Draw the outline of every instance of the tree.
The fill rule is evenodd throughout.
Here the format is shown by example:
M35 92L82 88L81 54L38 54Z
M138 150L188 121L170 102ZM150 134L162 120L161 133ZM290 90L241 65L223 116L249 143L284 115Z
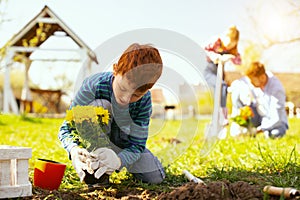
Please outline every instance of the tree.
M245 39L242 41L244 48L244 53L243 57L246 64L252 60L262 60L267 65L275 65L273 69L283 71L279 69L282 64L289 65L290 66L283 66L287 69L291 69L297 65L300 66L300 59L291 59L296 53L294 52L300 52L300 29L297 27L300 27L300 0L279 0L275 1L271 0L257 0L255 1L251 1L251 5L247 6L247 16L244 22L245 26L244 27L245 29L242 33Z
M7 0L0 0L0 27L1 25L4 21L8 21L9 20L5 18L5 12L6 4Z

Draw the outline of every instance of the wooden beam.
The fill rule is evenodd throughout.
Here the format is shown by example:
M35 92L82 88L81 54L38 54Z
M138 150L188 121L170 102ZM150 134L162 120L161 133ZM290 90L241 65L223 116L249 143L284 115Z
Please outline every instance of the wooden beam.
M44 17L39 17L37 20L37 22L40 22L50 24L57 24L57 20L55 18L51 18L47 17L48 18Z
M79 59L60 59L54 58L56 59L52 59L44 58L46 59L40 58L36 58L38 59L30 59L33 61L38 61L53 62L59 61L72 62L80 62L83 60Z
M18 52L33 52L38 50L39 51L66 51L75 52L79 51L84 50L84 48L74 49L52 49L48 48L32 47L17 47L13 46L15 47L10 47L13 51Z

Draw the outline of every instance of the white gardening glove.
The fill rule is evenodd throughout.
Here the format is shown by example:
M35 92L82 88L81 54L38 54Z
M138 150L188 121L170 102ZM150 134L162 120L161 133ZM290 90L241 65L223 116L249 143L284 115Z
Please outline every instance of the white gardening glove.
M240 91L239 98L243 105L250 105L252 100L251 92L247 89L240 88Z
M105 173L110 174L114 172L115 170L119 169L121 165L121 161L120 159L114 151L108 148L99 148L90 154L93 159L92 159L94 162L89 163L89 167L96 171L94 175L96 179L100 177Z
M72 164L79 177L81 182L82 182L86 174L85 174L84 170L86 170L91 174L94 172L87 166L86 162L89 157L90 157L89 153L86 149L76 146L72 148L70 153L71 155Z

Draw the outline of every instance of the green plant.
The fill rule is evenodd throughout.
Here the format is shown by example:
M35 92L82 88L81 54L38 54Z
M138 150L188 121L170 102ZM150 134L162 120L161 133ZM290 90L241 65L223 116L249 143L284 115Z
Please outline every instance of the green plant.
M130 188L155 191L159 193L162 191L169 191L187 182L187 179L182 175L182 170L187 169L194 175L207 182L215 180L227 180L231 182L242 180L262 187L265 185L272 185L282 187L291 187L300 188L300 162L298 156L300 140L299 136L300 132L300 127L298 126L300 119L294 118L289 120L290 129L288 130L287 135L279 139L265 139L263 135L259 135L255 138L245 137L233 138L229 137L225 140L216 141L210 153L206 156L200 156L200 152L203 147L203 130L208 120L202 120L198 121L193 119L188 120L152 122L151 126L151 130L158 130L150 136L147 146L154 152L160 152L159 158L168 157L172 157L174 149L179 150L185 145L184 152L178 154L172 161L165 165L166 177L162 184L156 185L151 185L135 181L129 173L122 171L118 174L114 174L110 177L111 182L115 183L114 189L107 189L115 192L115 190L124 191ZM2 123L1 128L1 136L0 145L3 144L15 146L24 146L32 148L32 157L29 161L30 180L32 180L35 161L39 158L45 158L65 163L67 167L60 191L66 191L78 193L82 196L87 195L86 186L80 182L66 151L62 147L57 137L59 128L64 119L31 118L27 115L26 120L20 116L1 114L0 119ZM170 145L170 141L174 137L182 142ZM182 130L184 134L177 134L178 130ZM193 126L198 125L196 132ZM99 195L103 193L99 190Z
M74 141L78 141L80 146L87 149L87 150L92 151L100 147L106 147L110 146L110 142L108 137L105 132L106 132L107 125L109 122L109 114L108 110L107 110L102 107L90 106L82 106L78 105L67 111L66 116L66 120L68 125L72 131L71 133Z

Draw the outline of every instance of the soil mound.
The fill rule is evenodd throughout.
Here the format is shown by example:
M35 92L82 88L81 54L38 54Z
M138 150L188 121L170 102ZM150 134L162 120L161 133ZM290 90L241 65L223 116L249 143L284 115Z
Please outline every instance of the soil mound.
M260 188L254 185L250 185L250 184L246 182L240 181L233 183L219 181L215 181L207 184L207 185L190 182L177 188L172 191L168 193L163 193L159 195L158 199L163 200L184 200L189 199L210 200L256 200L263 199L263 193Z

